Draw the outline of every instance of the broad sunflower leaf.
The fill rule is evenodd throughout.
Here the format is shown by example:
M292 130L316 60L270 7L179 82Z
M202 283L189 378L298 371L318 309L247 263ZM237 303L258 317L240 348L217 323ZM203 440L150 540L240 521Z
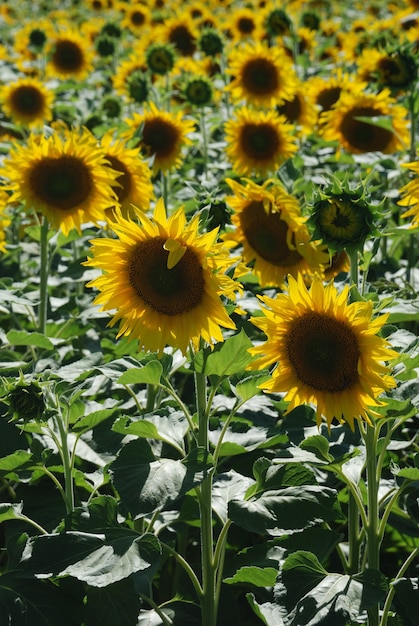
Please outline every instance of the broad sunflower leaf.
M40 580L26 576L20 576L20 572L9 571L0 576L0 623L6 625L13 624L13 626L58 626L79 626L82 619L82 599L66 592L67 584L62 587L47 580Z
M217 345L217 349L210 353L207 359L205 372L209 376L214 375L220 377L230 376L243 370L252 358L248 351L253 344L242 329L239 333L229 338L224 342Z
M75 422L76 423L72 426L72 430L77 432L80 431L90 430L109 418L115 413L116 408L103 409L99 410L83 416Z
M356 621L360 614L370 606L383 600L387 592L385 578L379 571L368 570L354 576L330 573L325 570L314 554L301 550L292 554L284 561L278 582L274 589L276 601L287 609L285 623L289 626L321 626L325 620L332 620L336 626L345 626L350 621Z
M87 594L85 626L96 626L99 624L102 626L129 626L137 624L137 620L141 607L141 599L139 594L135 587L134 578L129 578L101 588L89 588Z
M196 448L184 459L180 460L166 459L155 460L149 445L143 438L130 442L123 447L115 461L110 466L111 477L123 503L133 516L141 516L159 509L166 508L191 489L201 483L211 466L211 460L203 449Z
M102 588L126 578L135 573L141 572L147 577L151 577L160 559L161 554L159 541L152 533L140 536L136 532L120 527L105 530L106 532L97 534L74 531L38 536L29 540L22 559L25 570L40 578L55 576L71 576L92 586Z
M23 330L10 330L7 334L7 339L10 345L17 346L19 345L24 346L33 346L49 350L52 350L54 347L53 342L47 337L43 334L38 332L30 332Z
M278 572L278 570L272 567L262 568L255 566L246 566L241 568L231 577L225 578L223 582L228 584L243 583L250 584L259 587L271 587L275 584Z
M167 442L167 443L183 450L184 444L184 437L188 429L188 422L181 411L169 410L165 409L145 416L138 419L131 419L125 416L118 419L112 426L112 430L124 435L130 434L139 437L155 439Z
M32 454L24 450L17 450L17 451L2 458L0 458L0 474L6 474L19 468L30 462L32 458Z
M282 618L282 612L280 607L276 604L268 602L262 604L258 604L253 593L247 593L246 596L250 606L257 617L259 617L265 626L271 626L275 623L275 626L284 626L284 622Z
M392 583L395 589L395 604L400 615L406 622L410 626L419 626L419 616L418 612L419 600L419 587L417 579L415 580L406 578L402 578Z
M251 532L262 534L267 533L274 537L285 533L289 533L318 524L324 521L331 521L339 518L339 508L337 503L335 490L315 485L296 486L264 492L260 497L244 501L236 499L229 502L229 517L239 526Z
M163 370L163 366L158 360L147 362L144 366L136 368L131 368L126 371L118 378L117 383L120 384L151 384L155 385L159 383Z

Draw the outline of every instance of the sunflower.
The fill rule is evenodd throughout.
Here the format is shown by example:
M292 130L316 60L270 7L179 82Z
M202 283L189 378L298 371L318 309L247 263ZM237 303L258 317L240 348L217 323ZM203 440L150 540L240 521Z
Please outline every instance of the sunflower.
M364 50L358 61L358 73L362 80L374 80L382 87L387 87L395 92L409 88L415 82L418 74L416 62L413 56L407 52L400 51L396 51L392 53L369 48Z
M128 336L139 340L141 349L161 353L166 345L178 348L185 354L191 342L197 348L200 338L209 344L224 341L221 327L231 329L236 328L227 313L221 298L234 299L241 286L226 274L234 262L225 246L216 242L218 228L204 234L199 234L199 217L195 216L188 223L182 206L168 219L162 199L158 200L151 220L144 213L138 212L139 223L125 219L119 210L115 211L115 221L111 226L118 238L92 240L92 256L84 265L102 269L104 273L87 284L101 292L94 301L105 310L116 310L110 322L110 327L120 322L118 336Z
M261 308L265 316L251 318L252 323L266 333L267 341L259 346L249 349L257 358L250 367L258 370L275 364L270 380L261 386L267 392L285 392L284 400L289 402L288 411L307 402L317 405L317 425L321 424L323 415L326 419L329 430L334 418L341 423L347 422L353 431L355 419L371 423L370 416L381 416L374 408L383 404L377 397L396 385L385 362L397 356L397 352L390 349L388 342L378 335L386 320L387 315L372 319L372 301L348 303L349 285L345 286L340 294L332 282L324 286L320 277L316 275L309 290L305 285L303 278L300 274L297 279L289 277L288 294L277 294L276 298L263 297L259 298L267 308Z
M147 210L153 197L153 186L151 182L151 172L147 164L142 160L139 149L133 148L128 148L123 140L119 139L115 140L112 128L101 138L101 145L106 159L113 170L119 173L116 182L115 190L122 214L126 217L130 215L134 216L132 204L142 210Z
M356 92L352 93L346 92L341 94L339 100L333 108L321 115L321 134L326 141L336 141L346 150L351 153L381 152L387 154L404 149L409 145L408 111L401 105L395 104L388 89L384 89L378 94Z
M142 35L151 24L151 16L150 9L145 5L139 3L127 7L124 17L121 22L121 27L126 28L134 34L137 35Z
M297 87L293 96L276 106L276 111L285 117L288 123L293 124L301 135L304 136L312 134L315 130L318 116L317 110L314 104L306 95L305 85L298 83Z
M227 34L234 44L248 40L256 41L262 39L263 29L260 18L253 8L247 7L236 7L231 12L230 16L221 24L222 28Z
M233 49L228 58L228 68L225 72L233 77L227 88L231 93L233 101L245 100L247 104L269 108L293 97L297 86L297 78L292 64L289 58L280 46L269 47L259 42L249 42L240 47Z
M51 109L54 99L53 93L41 82L34 78L21 78L4 86L0 87L0 100L2 108L5 114L10 117L15 123L30 127L42 127L44 123L52 120L52 113Z
M10 217L6 214L6 208L9 202L9 197L6 191L1 189L0 192L0 252L6 252L6 228L10 225L11 221Z
M411 217L413 218L410 228L419 227L419 178L418 176L409 182L400 189L401 198L398 202L399 205L405 207L411 207L401 215L402 218ZM402 164L402 167L406 167L419 176L419 160L414 162L406 163Z
M232 241L243 247L242 255L245 263L254 267L252 270L262 287L271 286L282 286L288 273L296 277L300 273L307 277L312 276L315 271L321 271L322 266L328 262L328 254L311 240L311 236L305 224L306 220L302 215L299 203L293 196L289 195L279 183L268 179L261 186L247 179L243 185L227 177L226 181L234 192L234 196L226 196L226 203L234 210L231 219L234 230L225 234L222 239Z
M358 91L362 91L367 85L367 83L357 81L351 74L345 74L339 67L336 72L327 77L318 76L314 76L308 79L305 83L306 96L313 102L318 109L320 113L331 109L339 100L341 93L345 92L352 91L356 88Z
M87 44L85 39L77 30L68 28L63 30L54 36L52 40L47 43L46 50L48 61L46 69L49 75L65 79L70 78L83 79L89 75L94 69L93 62L94 54L89 44Z
M61 229L66 236L74 227L80 232L82 222L97 222L104 219L104 210L118 200L112 187L118 174L108 166L104 155L95 138L86 128L81 131L66 131L62 135L55 133L47 138L30 135L27 144L23 146L15 145L11 149L9 158L4 161L4 177L10 181L4 187L12 192L11 201L23 202L28 210L32 209L45 215L54 227Z
M132 54L118 65L112 79L113 88L118 95L124 96L131 101L136 99L133 96L132 89L133 83L137 81L141 75L144 79L144 84L148 83L146 76L147 65L145 61L144 52L139 51L134 54Z
M297 150L297 145L293 136L293 127L286 122L286 118L273 111L257 111L243 106L236 111L236 117L227 121L225 125L225 134L227 143L226 154L232 160L234 169L240 174L247 174L253 172L263 175L276 170L282 162L293 156Z
M129 130L124 136L128 139L138 137L137 147L139 146L144 156L153 158L152 166L153 172L166 171L179 166L182 161L182 147L192 143L188 136L195 128L194 121L183 118L182 111L170 112L160 110L151 101L142 113L134 113L131 118L126 120Z
M185 56L193 56L197 49L197 42L199 33L197 28L192 19L186 15L183 17L179 17L175 16L165 20L163 27L162 25L161 34L158 38L158 41L163 41L172 45L178 54Z

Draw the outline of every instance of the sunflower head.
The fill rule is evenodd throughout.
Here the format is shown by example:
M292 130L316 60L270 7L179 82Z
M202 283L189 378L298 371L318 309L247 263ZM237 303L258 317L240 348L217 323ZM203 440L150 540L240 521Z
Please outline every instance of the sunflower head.
M206 76L201 76L199 77L191 77L186 80L183 90L183 94L186 101L193 106L202 107L210 104L213 98L213 89L211 81Z
M130 98L136 103L140 104L148 100L150 87L149 82L145 73L140 70L136 70L129 75L126 86L127 92Z
M381 417L375 408L383 404L379 396L396 385L389 368L385 363L398 355L379 334L386 320L386 315L374 319L371 301L348 303L349 285L345 286L340 293L333 283L324 284L319 275L315 276L309 289L301 275L296 279L288 277L288 293L277 294L276 298L262 297L264 317L251 318L252 323L263 331L267 338L265 344L249 349L257 359L249 366L254 369L262 369L272 366L271 379L260 386L267 392L285 392L284 400L289 402L288 410L310 403L315 405L318 425L326 418L329 430L334 419L341 423L347 422L353 431L355 420L364 421L370 424L372 416Z
M222 52L224 48L224 43L221 35L216 29L212 28L204 28L200 34L198 41L198 46L201 51L207 56L214 56Z
M265 19L265 27L269 36L274 37L278 37L283 36L289 33L291 29L292 25L292 21L288 15L284 10L279 8L275 8L268 13Z
M35 52L41 52L44 47L47 40L47 36L43 30L39 28L34 28L29 34L29 43L30 47L34 49Z
M93 240L92 257L84 264L102 269L104 274L87 285L100 289L100 293L95 302L105 310L117 310L111 319L110 326L120 322L119 336L128 335L139 340L141 348L161 354L166 345L178 348L185 353L190 345L198 346L200 339L211 345L217 341L223 341L222 328L235 328L234 324L227 313L223 299L233 300L237 291L241 289L239 284L227 274L235 263L225 246L216 242L218 229L201 234L198 215L188 223L182 206L167 219L163 202L160 198L151 219L143 213L137 214L140 223L128 220L117 210L111 227L117 236L110 239Z
M122 112L122 107L121 100L113 95L108 95L104 97L102 102L101 107L105 114L107 118L112 119L119 118Z
M314 11L304 11L301 15L300 20L300 24L304 27L314 31L318 31L321 24L321 20L318 14Z
M56 132L48 137L30 136L26 145L16 145L11 149L9 158L5 161L4 175L9 181L5 187L12 192L11 201L23 202L28 210L32 209L44 215L54 227L61 229L65 235L75 227L80 233L82 223L91 222L97 223L104 218L104 210L111 204L117 201L112 185L119 174L108 166L103 152L98 146L96 138L85 128L80 130Z
M387 87L393 90L400 90L407 89L413 85L417 79L418 73L418 69L416 60L414 56L408 52L400 50L386 55L379 60L376 68L378 77L378 81L380 85Z
M106 35L100 35L95 42L95 48L99 56L104 58L112 56L115 53L116 47L114 39Z
M362 251L366 240L378 231L375 226L375 220L377 216L377 209L366 200L366 188L361 184L356 187L351 187L346 177L342 182L338 177L333 177L330 182L322 188L317 189L312 200L309 204L311 214L308 222L313 230L313 238L322 241L332 252L348 251L356 249Z
M164 44L156 43L149 46L146 51L146 63L151 72L155 74L164 75L168 74L173 69L175 61L175 48L170 44Z

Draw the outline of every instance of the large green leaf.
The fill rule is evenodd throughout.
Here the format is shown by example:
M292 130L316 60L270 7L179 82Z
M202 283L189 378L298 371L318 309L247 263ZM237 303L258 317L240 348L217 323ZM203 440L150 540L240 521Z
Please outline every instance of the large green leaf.
M212 505L214 510L222 521L224 524L227 520L228 516L228 504L230 500L237 499L244 499L246 492L253 482L250 478L242 475L234 470L230 470L229 472L219 474L214 477L212 495Z
M182 411L175 411L169 407L163 410L159 410L140 418L134 419L125 416L117 420L113 425L112 430L123 435L133 435L144 438L150 438L163 441L178 448L183 449L184 445L184 438L188 428L188 423Z
M279 606L275 604L270 602L266 602L262 604L258 604L253 593L247 593L246 597L255 615L260 618L261 622L267 626L285 626L282 617L282 612Z
M206 370L207 375L214 375L220 377L230 376L241 372L251 360L248 350L253 344L242 329L239 333L227 339L225 342L218 344L219 348L210 353L206 362Z
M122 448L117 458L110 466L110 471L114 485L120 495L122 504L128 509L133 516L139 516L169 507L181 496L195 486L201 483L211 465L211 460L202 449L195 449L184 459L180 460L166 459L155 460L148 443L143 438L130 442Z
M82 599L67 592L67 584L63 588L46 580L40 580L26 576L20 576L20 572L10 571L0 576L0 624L15 626L58 626L81 626L83 605Z
M153 571L160 558L160 546L156 536L149 534L139 536L137 532L121 527L106 530L106 533L87 533L73 531L39 536L29 540L28 548L25 552L23 559L23 565L26 571L38 576L71 576L94 587L104 587L124 579L134 573L142 572L147 578L148 570Z
M325 623L332 623L337 626L345 626L348 622L357 621L362 612L374 604L383 601L387 591L385 578L379 571L369 570L353 576L327 572L313 553L300 550L292 554L284 561L278 582L274 591L277 602L286 608L287 612L284 620L287 626L320 626Z
M414 580L406 578L402 578L392 583L396 591L394 601L400 615L405 621L403 622L411 626L419 626L419 614L418 610L419 604L419 586L417 580Z
M267 491L257 498L246 500L232 500L229 504L229 517L239 526L253 532L275 536L312 526L321 522L339 519L339 509L336 499L336 492L330 488L313 485L300 486L296 487L286 487L282 489Z
M143 367L131 368L126 371L118 378L117 382L120 384L152 384L154 385L159 383L163 371L163 367L159 360L147 362Z
M32 346L50 350L54 349L54 345L52 341L42 333L34 332L30 332L22 330L10 330L7 334L7 339L10 344L14 346Z
M137 626L137 621L141 606L141 600L139 595L135 588L134 582L132 578L127 579L114 583L103 588L89 588L87 594L85 626Z
M260 587L265 587L274 586L278 572L278 570L270 567L266 568L261 568L253 565L251 566L245 566L241 568L231 577L223 579L226 584L245 583Z

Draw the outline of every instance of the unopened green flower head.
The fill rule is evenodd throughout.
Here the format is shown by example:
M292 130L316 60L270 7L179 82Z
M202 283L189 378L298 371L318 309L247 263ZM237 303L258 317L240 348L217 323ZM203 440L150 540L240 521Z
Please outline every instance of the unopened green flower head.
M378 76L378 80L380 84L391 89L406 89L412 86L417 79L418 75L417 63L413 55L406 51L399 50L389 54L380 60L377 67Z
M146 51L146 63L151 72L160 75L166 75L172 70L175 62L175 49L169 44L151 44Z
M272 36L281 36L289 33L292 24L291 20L287 14L283 9L277 8L271 11L268 15L265 22L265 26L269 35Z
M121 114L122 110L122 106L121 101L118 97L112 95L108 95L103 99L102 104L102 109L105 113L107 117L113 119L118 118Z
M301 16L301 25L312 30L318 31L321 21L319 16L316 12L312 11L305 11Z
M202 32L199 38L198 43L199 48L205 55L209 56L213 56L222 52L224 48L224 43L222 37L216 29L212 28L205 28Z
M29 45L38 50L42 50L46 42L47 37L44 31L38 28L34 28L29 35Z
M207 77L203 76L201 77L194 77L187 80L184 89L184 96L188 103L195 106L204 106L211 103L213 95L213 89L210 81Z
M366 240L375 233L376 229L374 223L375 211L365 198L365 190L363 184L355 188L350 188L348 182L335 178L324 187L317 190L310 205L311 214L307 223L312 226L313 240L321 240L332 252L357 249L362 250Z
M111 56L115 53L115 44L114 39L106 35L100 35L96 40L95 44L96 50L101 57L104 58Z
M149 90L149 84L147 79L145 75L141 71L137 71L132 73L128 80L127 88L130 98L136 102L140 104L148 100Z
M22 378L10 391L5 400L10 404L7 413L11 417L11 421L15 421L22 420L26 423L32 421L41 421L46 407L44 396L41 387L35 382L25 383Z

